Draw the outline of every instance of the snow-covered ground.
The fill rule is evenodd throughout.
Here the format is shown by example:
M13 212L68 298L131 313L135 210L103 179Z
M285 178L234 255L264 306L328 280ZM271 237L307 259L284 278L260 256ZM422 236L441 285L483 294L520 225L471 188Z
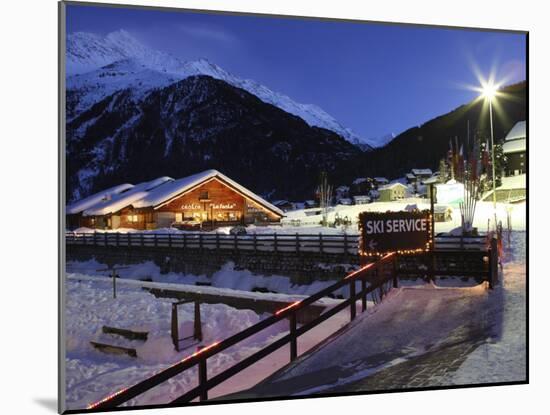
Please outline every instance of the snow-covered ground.
M334 280L314 281L309 284L293 284L291 277L279 275L263 275L254 273L248 270L236 270L233 262L228 262L210 276L178 273L161 273L161 268L150 260L142 263L130 265L125 265L125 269L121 269L117 272L122 279L149 280L160 283L179 284L190 286L194 286L198 283L209 283L212 287L243 292L250 292L260 289L271 292L296 296L311 295L334 283ZM67 273L77 273L95 276L105 276L109 272L97 270L106 269L106 265L95 260L87 261L68 261L66 265ZM356 266L349 264L338 264L345 267L349 271L355 270ZM335 295L347 293L347 289L335 291ZM211 287L200 287L206 289Z
M286 212L281 231L291 233L301 229L301 233L307 229L316 230L312 233L325 232L340 233L345 230L349 233L357 233L357 218L361 212L371 212L402 211L414 204L419 210L430 209L429 199L410 198L391 202L377 202L361 205L338 205L330 209L328 216L328 222L334 222L336 215L342 219L346 217L352 221L352 225L346 228L324 228L318 225L322 220L321 209L305 209ZM503 226L507 227L507 216L510 211L512 230L526 230L526 203L509 204L497 203L497 220L502 222ZM486 231L489 219L493 222L494 214L492 202L477 202L474 225L480 231ZM458 205L449 205L453 209L452 220L447 222L435 222L435 229L436 233L449 231L460 226L461 222L460 210ZM301 226L295 226L299 222Z
M108 278L79 274L68 274L66 285L67 294L66 319L66 379L67 404L70 409L81 409L122 388L130 386L154 374L194 352L196 346L178 353L174 349L170 335L171 299L158 299L140 288L145 285L153 285L159 283L130 280L121 280L117 285L117 299L112 299L112 284ZM267 316L258 314L251 310L238 310L222 304L201 304L203 346L224 339L251 326ZM208 375L211 376L233 365L288 332L288 322L284 320L252 337L208 359ZM266 358L213 389L208 396L215 397L249 388L289 362L289 347L283 347ZM197 373L194 367L131 401L127 405L168 403L197 384ZM346 309L301 337L299 343L299 353L305 352L349 322L349 310ZM102 325L149 332L149 336L146 342L122 340L115 336L102 333ZM121 355L109 355L94 349L89 342L93 340L128 347L136 347L138 358ZM192 333L193 304L181 305L179 315L181 338ZM293 301L300 297L224 290L236 294L289 301ZM335 304L338 300L322 299L327 305ZM191 287L186 288L209 290L213 287Z
M358 234L357 220L360 212L372 212L401 211L413 205L422 210L431 208L428 199L411 198L390 202L377 202L360 205L337 205L330 208L328 215L328 223L334 222L337 215L340 219L348 218L353 223L348 226L326 227L321 226L322 216L320 208L304 209L286 212L281 225L275 226L259 226L251 225L247 226L247 233L252 234L282 234L293 235L297 233L316 235L320 233L327 234ZM506 228L508 213L510 214L512 229L518 231L526 230L526 202L513 204L497 203L497 218ZM494 214L492 202L484 202L478 201L476 207L474 225L481 233L488 229L488 219L493 227ZM172 228L165 228L144 231L125 228L121 228L114 230L102 230L86 228L77 228L75 233L112 232L130 233L139 232L150 234L184 233L189 231L183 231ZM459 205L449 205L453 210L451 221L435 223L435 233L447 232L462 225ZM207 233L214 233L229 234L231 227L222 227Z
M527 309L526 286L526 236L524 232L512 233L512 249L507 249L504 254L503 279L502 285L496 288L491 309L495 313L502 312L502 330L499 336L481 345L472 353L468 357L453 376L452 383L459 384L516 381L526 379L526 315Z
M283 370L253 388L238 395L242 399L274 396L305 395L314 393L380 390L495 382L524 381L526 377L526 284L525 232L514 232L504 255L504 269L501 284L491 291L485 283L474 287L444 288L431 285L409 286L392 291L388 297L370 313L363 314L343 331L323 344L312 353L303 356Z

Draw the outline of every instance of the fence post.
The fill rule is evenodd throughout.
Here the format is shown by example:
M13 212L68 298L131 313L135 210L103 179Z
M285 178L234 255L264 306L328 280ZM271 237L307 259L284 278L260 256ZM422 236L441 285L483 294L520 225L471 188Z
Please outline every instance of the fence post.
M182 248L185 250L187 247L187 234L185 233L183 233L183 243Z
M200 233L199 234L199 247L202 252L203 246L203 236L202 232Z
M297 357L297 345L296 326L297 320L296 313L294 312L289 315L290 331L291 338L290 341L290 361L294 361Z
M277 233L274 233L274 252L276 253L278 252L278 248Z
M321 231L319 234L319 243L320 253L323 253L323 237Z
M93 245L96 246L97 244L97 240L96 242L97 237L96 236L97 232L95 231L94 230L93 237Z
M350 294L350 320L352 321L354 320L356 316L355 297L356 294L355 289L355 281L353 278L350 282L349 288Z
M347 233L344 233L344 255L348 256L348 242Z
M140 242L142 249L144 246L144 237L143 233L140 233Z
M216 232L216 248L218 251L220 247L219 234L220 233Z
M119 247L120 243L119 239L120 235L119 232L116 232L116 246Z
M117 275L115 270L114 267L112 271L113 287L113 298L115 299L117 298L116 291L116 281Z
M205 386L207 381L207 371L206 358L201 358L203 359L199 360L198 366L199 386L201 388L200 397L200 401L204 401L208 399L208 392Z
M253 236L253 242L254 252L258 251L257 250L257 240L256 233L254 233Z
M168 233L168 247L171 248L172 248L172 242L171 233Z
M238 240L236 232L234 235L234 250L237 251L238 249Z
M173 303L172 305L171 318L171 335L174 346L177 352L179 352L179 335L177 308L177 304Z
M299 235L297 231L296 233L296 253L299 253L300 251Z
M157 235L155 232L154 237L154 247L156 248L158 246Z
M202 341L202 325L201 320L200 305L199 300L195 300L194 305L194 338L198 340L198 341Z

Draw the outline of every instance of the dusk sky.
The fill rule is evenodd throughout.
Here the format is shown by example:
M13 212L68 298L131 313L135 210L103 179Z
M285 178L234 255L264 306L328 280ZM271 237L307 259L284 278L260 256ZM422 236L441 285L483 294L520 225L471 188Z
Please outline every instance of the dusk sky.
M84 31L104 35L115 30L124 29L146 45L190 61L203 57L242 78L250 78L290 97L297 102L316 104L359 135L366 138L401 132L451 110L473 99L477 94L464 86L478 84L475 67L486 77L494 68L498 79L506 79L506 85L526 79L526 51L524 34L421 27L248 16L237 16L85 6L68 6L67 11L67 32Z

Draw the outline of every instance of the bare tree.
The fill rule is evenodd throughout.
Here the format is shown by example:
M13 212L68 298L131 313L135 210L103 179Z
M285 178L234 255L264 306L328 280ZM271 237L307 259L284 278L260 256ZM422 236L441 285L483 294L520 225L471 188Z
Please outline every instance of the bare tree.
M332 185L329 184L326 172L321 172L320 183L317 189L317 193L319 198L320 205L322 212L322 226L328 226L328 213L332 200Z

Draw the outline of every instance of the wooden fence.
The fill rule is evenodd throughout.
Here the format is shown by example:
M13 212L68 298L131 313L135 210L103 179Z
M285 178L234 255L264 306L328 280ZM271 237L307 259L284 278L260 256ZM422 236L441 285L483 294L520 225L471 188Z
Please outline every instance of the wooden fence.
M397 254L388 254L376 262L371 263L352 273L330 286L303 300L292 303L276 312L271 316L248 328L222 341L210 345L150 377L134 385L116 392L97 402L89 405L87 409L96 411L114 408L138 396L160 384L189 369L198 366L198 384L165 406L185 404L197 398L203 401L208 399L208 391L265 357L284 346L290 343L290 362L298 357L297 341L300 336L341 311L349 307L351 321L355 319L357 311L356 302L361 299L361 311L365 312L367 305L367 294L374 295L379 300L393 287L398 286L398 276L395 260ZM290 329L287 334L223 371L208 379L207 373L207 359L245 340L284 319L288 319ZM349 287L350 297L329 309L315 319L301 326L297 324L297 314L312 304L345 286Z
M358 255L359 234L283 234L279 233L234 235L215 233L193 232L166 234L141 232L129 233L107 232L81 233L66 232L66 245L156 248L193 249L244 250L248 251L285 252L299 253L304 252ZM487 250L486 236L474 237L450 236L435 236L435 250Z

